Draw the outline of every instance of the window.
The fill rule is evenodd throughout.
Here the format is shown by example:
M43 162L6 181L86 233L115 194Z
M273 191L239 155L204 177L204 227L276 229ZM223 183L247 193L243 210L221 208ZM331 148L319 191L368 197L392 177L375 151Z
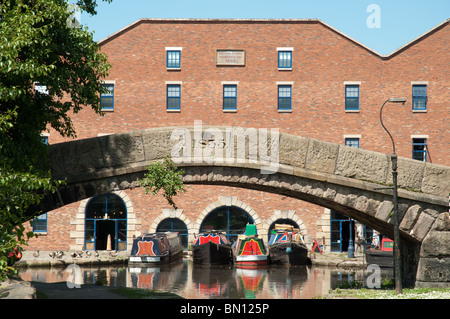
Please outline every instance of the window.
M41 136L41 140L44 145L49 145L49 134L47 133L42 133Z
M345 88L345 110L348 111L355 111L359 110L359 85L346 85Z
M181 89L181 85L179 84L168 84L167 87L167 110L180 110Z
M425 85L413 85L412 89L413 99L413 104L412 102L413 107L413 111L426 111L427 107L427 86Z
M179 69L181 66L181 51L177 50L167 50L167 68L170 69Z
M291 103L292 89L292 85L278 85L278 110L281 111L291 110Z
M106 88L107 92L103 93L101 93L100 98L100 105L102 110L105 111L109 111L114 110L114 84L102 84L102 88Z
M35 218L33 222L33 232L42 233L46 233L47 231L47 213L44 213Z
M413 138L413 146L412 157L413 159L425 162L427 161L427 139L425 138Z
M237 108L237 85L224 85L223 88L223 110L236 110Z
M233 242L237 239L239 235L244 233L246 229L246 224L254 224L254 222L250 215L244 210L238 207L234 206L224 206L215 209L211 212L204 218L200 227L200 232L205 232L213 230L222 230L228 239Z
M85 212L85 250L105 250L109 248L113 250L127 250L127 212L125 204L121 198L115 194L110 193L94 197L87 204Z
M345 145L348 146L352 147L359 148L359 138L355 137L351 137L353 138L345 138Z
M278 68L281 69L292 69L292 51L278 51Z
M157 227L156 232L177 232L179 233L182 244L186 250L188 247L188 230L186 224L181 220L177 218L166 218L159 223Z

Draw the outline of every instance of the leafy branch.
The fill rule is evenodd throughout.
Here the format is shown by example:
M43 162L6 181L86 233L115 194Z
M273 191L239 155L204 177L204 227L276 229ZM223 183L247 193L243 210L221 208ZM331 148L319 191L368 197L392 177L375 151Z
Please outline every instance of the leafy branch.
M173 199L174 196L186 191L181 176L184 172L182 170L178 170L173 161L167 156L166 156L162 162L156 162L149 166L147 172L144 176L144 178L139 180L141 186L145 188L146 194L151 192L153 196L157 194L163 189L163 196L173 208L178 209Z

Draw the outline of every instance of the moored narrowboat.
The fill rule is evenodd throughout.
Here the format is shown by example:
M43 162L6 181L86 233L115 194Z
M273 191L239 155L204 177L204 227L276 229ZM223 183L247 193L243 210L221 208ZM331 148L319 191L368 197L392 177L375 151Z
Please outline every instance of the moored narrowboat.
M300 234L297 229L290 225L280 225L276 224L275 229L271 235L268 243L269 257L269 262L273 264L292 265L304 265L308 263L308 250L302 239Z
M231 244L228 240L225 235L219 232L213 232L203 233L198 236L194 241L192 251L193 259L194 263L199 264L229 264L233 263L233 252Z
M383 238L382 240L380 249L367 249L365 254L366 256L366 260L367 264L375 264L382 268L391 268L394 266L393 257L393 249L394 243L391 239L387 238Z
M130 264L141 264L150 266L153 265L166 264L182 260L183 252L183 247L178 233L174 232L162 232L160 233L156 233L146 234L135 239L132 247L131 254L128 260Z
M262 239L256 233L256 226L252 224L246 227L246 235L239 235L237 240L234 245L234 249L236 266L242 268L251 268L266 267L268 264L268 255L267 250Z

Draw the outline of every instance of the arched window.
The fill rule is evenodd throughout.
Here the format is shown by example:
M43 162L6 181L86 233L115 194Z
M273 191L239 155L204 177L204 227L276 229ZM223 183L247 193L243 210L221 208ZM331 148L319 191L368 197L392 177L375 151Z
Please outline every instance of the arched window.
M208 214L204 219L200 227L200 232L205 232L213 230L219 230L223 232L227 237L230 241L235 241L239 234L245 233L246 225L249 224L253 224L254 222L250 215L242 209L234 206L224 206L215 209Z
M86 206L85 215L85 250L104 250L108 249L115 250L126 250L127 246L126 237L127 239L127 215L126 206L122 199L116 194L109 193L92 198Z
M188 232L186 224L181 220L177 218L166 218L159 223L156 230L158 232L178 232L180 236L181 241L184 248L188 248Z
M269 240L271 235L271 231L275 228L275 224L284 224L291 225L300 230L300 228L297 223L290 219L285 219L279 218L281 219L278 219L271 224L268 230L268 240Z

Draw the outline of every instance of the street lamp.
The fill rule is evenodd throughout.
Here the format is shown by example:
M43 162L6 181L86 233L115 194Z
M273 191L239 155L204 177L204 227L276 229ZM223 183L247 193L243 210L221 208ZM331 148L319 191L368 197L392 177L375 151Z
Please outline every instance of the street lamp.
M399 223L398 210L397 187L397 156L395 150L395 144L392 136L386 128L383 123L382 116L382 112L383 108L387 102L394 103L400 103L405 104L406 100L405 98L390 98L384 102L380 110L380 118L381 124L383 128L388 134L392 142L393 148L393 153L391 156L392 167L393 185L393 191L394 213L393 215L394 219L394 269L395 283L397 295L402 293L401 272L401 261L400 244Z

